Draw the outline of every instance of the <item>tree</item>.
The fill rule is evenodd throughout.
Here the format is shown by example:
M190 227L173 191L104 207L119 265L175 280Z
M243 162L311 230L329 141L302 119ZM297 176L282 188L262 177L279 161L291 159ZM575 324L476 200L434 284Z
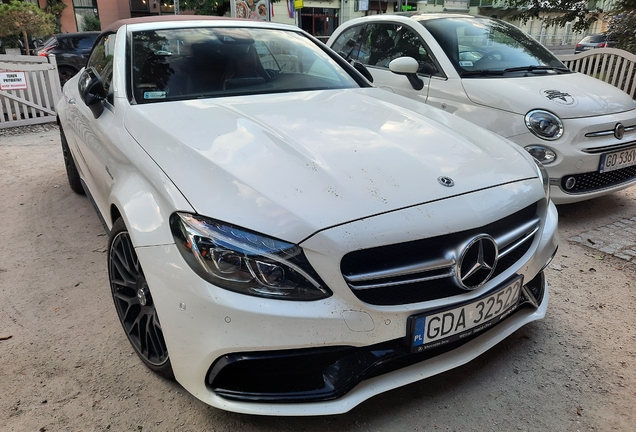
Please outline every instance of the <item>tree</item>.
M62 0L48 0L44 9L46 11L44 12L54 15L55 19L55 32L57 33L61 31L61 18L63 10L66 8L66 4L64 4Z
M85 16L84 15L83 26L83 30L86 31L101 31L101 23L98 17L94 14L89 14Z
M542 18L546 26L563 26L567 23L573 22L572 30L576 32L583 32L604 15L610 18L608 30L611 34L611 39L616 42L616 47L636 54L636 0L618 0L610 10L604 10L598 6L604 2L591 0L504 0L507 4L519 10L512 15L511 19L518 19L525 23L532 18Z
M21 34L26 48L27 55L30 54L28 39L28 35L37 36L45 36L53 33L54 29L54 15L45 13L37 5L16 0L12 0L10 4L0 4L0 37L16 34Z
M614 12L615 14L610 21L609 30L611 33L611 39L616 41L616 47L630 52L636 54L636 0L620 0L615 6Z
M505 3L515 8L519 11L511 16L512 19L519 19L524 23L533 18L542 18L547 26L556 26L563 27L566 23L573 22L573 31L580 32L587 30L592 24L598 20L604 11L599 6L603 3L586 0L505 0Z

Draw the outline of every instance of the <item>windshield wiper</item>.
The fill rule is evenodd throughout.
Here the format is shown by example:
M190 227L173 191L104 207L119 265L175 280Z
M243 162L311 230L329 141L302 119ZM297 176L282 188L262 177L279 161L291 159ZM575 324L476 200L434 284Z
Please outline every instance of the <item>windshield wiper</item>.
M526 71L530 72L539 71L550 71L550 70L563 73L570 72L568 68L563 67L543 66L533 65L525 66L509 68L503 70L504 73Z
M471 70L469 71L465 70L460 73L461 77L480 76L503 76L505 71L501 70L487 70L483 69L481 70Z

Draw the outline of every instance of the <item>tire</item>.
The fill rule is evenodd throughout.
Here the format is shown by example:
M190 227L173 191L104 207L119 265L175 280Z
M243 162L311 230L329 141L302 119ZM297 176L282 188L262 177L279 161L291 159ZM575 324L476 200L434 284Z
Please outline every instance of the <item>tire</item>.
M83 195L85 194L80 178L79 174L77 169L67 141L64 132L60 126L60 135L63 154L67 177L69 185L72 191L78 194Z
M123 221L120 217L114 224L109 237L108 252L108 260L109 280L117 314L128 339L137 354L146 366L159 375L169 379L175 379L158 315L147 283L142 268L135 251L129 234Z
M72 68L63 66L62 67L58 67L58 74L60 82L60 86L63 87L65 83L75 75L78 71Z

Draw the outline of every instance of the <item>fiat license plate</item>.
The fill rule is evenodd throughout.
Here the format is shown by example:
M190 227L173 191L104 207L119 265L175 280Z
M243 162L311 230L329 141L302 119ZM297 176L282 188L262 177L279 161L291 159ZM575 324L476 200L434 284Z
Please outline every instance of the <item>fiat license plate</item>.
M409 321L410 330L407 334L411 334L411 351L418 352L439 347L466 337L492 326L515 310L518 304L523 280L523 276L519 276L492 294L459 307L423 316L422 315L410 316Z
M623 168L631 166L636 165L636 148L633 148L612 153L602 154L599 171L601 173L612 171Z

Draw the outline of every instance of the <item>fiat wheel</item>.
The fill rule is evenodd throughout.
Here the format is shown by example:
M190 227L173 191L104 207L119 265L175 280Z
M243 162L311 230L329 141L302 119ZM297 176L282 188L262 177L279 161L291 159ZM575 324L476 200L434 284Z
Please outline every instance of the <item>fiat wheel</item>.
M110 236L108 251L109 279L113 298L119 319L130 342L136 352L146 366L158 374L167 378L174 378L161 326L151 293L138 258L134 249L130 236L122 219L118 219L113 226Z

